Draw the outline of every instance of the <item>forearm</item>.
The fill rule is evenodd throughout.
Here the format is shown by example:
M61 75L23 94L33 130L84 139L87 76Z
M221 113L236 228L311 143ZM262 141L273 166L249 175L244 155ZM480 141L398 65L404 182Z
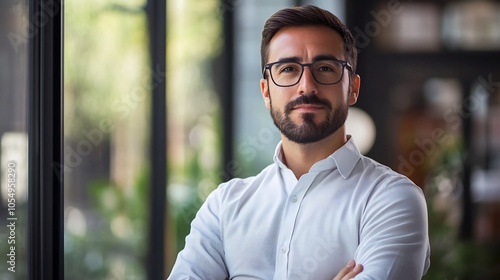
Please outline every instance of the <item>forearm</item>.
M224 254L220 231L218 214L219 210L217 196L214 194L208 197L206 202L201 207L191 225L191 230L189 234L186 238L185 248L178 254L175 264L168 279L176 280L185 279L191 279L195 280L210 279L222 280L228 278L227 271L224 260Z

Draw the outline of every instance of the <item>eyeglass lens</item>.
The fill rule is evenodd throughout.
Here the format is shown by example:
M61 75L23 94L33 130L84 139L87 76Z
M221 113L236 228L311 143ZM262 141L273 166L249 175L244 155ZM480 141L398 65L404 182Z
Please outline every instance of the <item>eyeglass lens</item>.
M333 84L339 82L342 77L344 67L341 62L333 60L321 60L313 63L309 67L313 76L318 83L325 84ZM296 84L301 77L305 67L301 64L296 62L285 62L283 63L277 63L273 65L270 70L274 82L279 86L290 86Z

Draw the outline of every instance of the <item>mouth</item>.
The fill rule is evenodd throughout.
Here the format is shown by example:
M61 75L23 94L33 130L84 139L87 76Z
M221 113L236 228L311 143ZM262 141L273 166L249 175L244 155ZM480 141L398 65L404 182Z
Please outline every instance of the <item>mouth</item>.
M303 95L288 103L285 107L284 113L289 114L294 111L301 113L316 113L322 110L332 109L332 106L328 100L319 98L315 95Z
M292 111L305 112L311 112L320 110L324 109L324 107L323 105L313 104L301 104L292 108Z

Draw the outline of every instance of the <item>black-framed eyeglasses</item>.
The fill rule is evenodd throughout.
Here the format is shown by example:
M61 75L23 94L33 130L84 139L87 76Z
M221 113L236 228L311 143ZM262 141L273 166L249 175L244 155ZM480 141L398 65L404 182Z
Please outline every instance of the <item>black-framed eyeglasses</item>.
M304 64L293 61L279 61L271 63L265 65L263 72L263 77L266 78L266 68L269 72L272 80L277 86L284 87L288 87L296 85L300 80L306 66L309 68L315 81L324 85L330 85L338 83L343 77L344 70L346 67L352 72L352 66L346 61L331 59L325 59L323 60L319 60L312 63Z

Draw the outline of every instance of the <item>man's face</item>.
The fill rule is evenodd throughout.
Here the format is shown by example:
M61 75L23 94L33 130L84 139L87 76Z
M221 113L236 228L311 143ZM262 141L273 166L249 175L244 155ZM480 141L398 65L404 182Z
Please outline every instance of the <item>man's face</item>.
M338 83L331 85L324 85L315 81L309 67L305 67L302 77L296 85L288 87L280 87L274 84L270 76L269 70L267 70L267 79L261 79L261 89L266 105L270 110L274 122L283 135L291 141L302 144L312 143L323 139L338 131L344 124L347 117L348 107L356 102L359 84L359 75L349 84L349 72L345 67L342 79ZM291 59L301 63L312 63L319 57L331 57L341 60L345 60L342 39L339 34L330 28L322 26L305 26L301 27L289 27L281 29L272 39L269 45L268 54L269 59L267 63L284 60Z

